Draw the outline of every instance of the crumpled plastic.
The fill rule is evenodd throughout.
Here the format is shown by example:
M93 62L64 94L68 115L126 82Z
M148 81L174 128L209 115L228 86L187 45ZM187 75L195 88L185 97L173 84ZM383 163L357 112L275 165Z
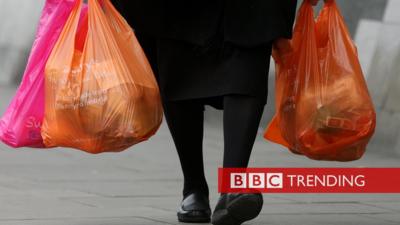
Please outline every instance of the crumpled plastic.
M33 44L24 75L21 83L15 95L0 122L0 139L5 143L12 147L33 147L40 148L44 147L43 141L41 135L41 128L44 115L44 71L47 60L63 28L74 5L74 0L47 0L43 9L37 31L35 40Z
M266 139L284 146L294 153L304 155L312 159L321 160L346 161L356 160L362 157L365 152L368 143L374 132L376 124L376 116L374 108L362 71L358 58L357 51L335 1L328 1L315 21L313 8L309 1L305 0L299 10L292 41L292 51L274 51L273 55L276 63L276 113L266 130L264 135Z
M108 0L99 1L95 0L88 0L88 12L81 20L79 16L82 5L82 0L76 0L74 8L66 25L47 63L45 72L46 88L45 116L42 129L42 136L46 147L53 147L60 146L73 148L95 154L105 152L118 152L124 150L133 145L146 140L156 133L162 121L163 114L160 95L156 80L148 61L132 30L127 23Z

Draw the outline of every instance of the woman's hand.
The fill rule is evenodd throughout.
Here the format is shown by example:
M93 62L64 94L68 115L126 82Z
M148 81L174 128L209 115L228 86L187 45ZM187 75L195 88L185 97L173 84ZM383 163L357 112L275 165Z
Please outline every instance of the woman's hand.
M292 43L290 39L280 38L278 39L276 39L273 44L273 50L274 54L273 55L276 60L284 61L284 56L285 56L293 51ZM312 5L314 6L318 4L320 0L309 0ZM322 0L326 3L328 3L333 1L335 0Z
M280 38L275 40L273 46L274 50L275 50L281 53L288 53L292 51L292 47L291 40L289 39L284 38Z
M273 44L273 53L272 55L275 61L277 62L285 65L288 64L288 58L287 56L293 51L291 39L280 38L278 39L276 39Z

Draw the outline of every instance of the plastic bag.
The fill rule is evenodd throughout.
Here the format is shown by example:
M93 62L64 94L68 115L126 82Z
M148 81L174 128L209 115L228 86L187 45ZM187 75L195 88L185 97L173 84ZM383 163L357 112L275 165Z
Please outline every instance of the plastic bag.
M302 154L312 159L321 160L349 161L359 159L364 153L367 145L374 132L376 121L376 117L373 104L369 94L359 62L356 48L352 41L335 1L328 1L315 22L313 8L308 0L305 0L299 10L292 41L293 50L289 52L273 52L276 63L276 114L263 135L268 140L288 147L293 153Z
M23 78L15 96L6 111L0 122L0 139L5 143L12 147L44 147L43 141L41 135L41 128L44 110L44 71L47 60L66 22L74 4L74 0L47 0L43 9L35 39Z
M82 6L82 0L76 0L74 8L66 25L47 63L45 73L46 102L45 107L45 116L42 129L42 136L47 147L63 146L79 149L90 153L113 152L119 152L139 142L146 140L156 132L161 124L163 115L159 90L152 70L132 30L108 0L101 1L102 5L96 0L88 0L88 15L80 20L79 13Z

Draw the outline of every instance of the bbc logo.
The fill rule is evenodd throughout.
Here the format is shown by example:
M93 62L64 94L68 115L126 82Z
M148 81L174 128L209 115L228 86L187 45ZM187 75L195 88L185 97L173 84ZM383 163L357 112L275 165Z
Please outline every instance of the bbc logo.
M231 173L230 180L230 188L235 189L262 189L266 188L271 189L282 189L283 187L283 173Z

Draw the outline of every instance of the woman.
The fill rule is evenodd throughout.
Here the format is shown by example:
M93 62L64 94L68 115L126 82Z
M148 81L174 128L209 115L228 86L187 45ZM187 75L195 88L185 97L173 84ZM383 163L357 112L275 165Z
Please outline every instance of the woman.
M136 34L154 69L160 87L166 119L179 156L184 177L183 198L178 214L179 222L209 222L211 215L208 186L204 175L202 150L204 105L210 105L218 109L224 110L224 151L223 168L243 168L247 167L267 97L269 62L273 44L277 49L288 47L296 10L297 0L162 0L113 0L116 6L135 30ZM261 210L263 202L261 194L229 194L222 194L213 214L212 223L216 225L238 225L256 217ZM309 0L316 4L319 0Z

